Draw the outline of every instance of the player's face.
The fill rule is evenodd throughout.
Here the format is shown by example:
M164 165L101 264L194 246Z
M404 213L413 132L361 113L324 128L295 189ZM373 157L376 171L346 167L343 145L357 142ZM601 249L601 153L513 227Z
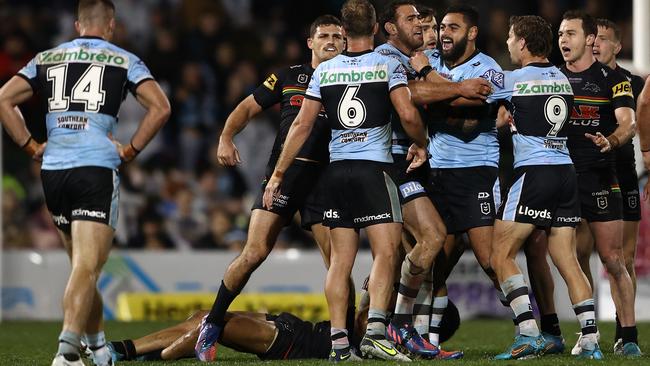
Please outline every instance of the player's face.
M469 28L467 24L464 21L463 15L459 13L447 13L440 24L440 45L439 47L442 51L442 55L445 60L452 61L456 61L465 53L468 44Z
M521 44L519 44L523 41L519 38L517 38L511 26L509 31L508 38L506 42L510 56L511 61L513 64L520 65L521 63Z
M422 32L424 44L423 45L423 49L435 49L437 44L438 38L438 26L435 17L428 17L426 18L422 18Z
M336 25L322 25L317 27L314 36L308 40L308 45L315 55L321 62L331 59L341 53L344 47L344 40L341 27Z
M414 6L410 5L402 5L397 8L396 15L396 20L397 36L400 41L413 50L420 48L423 44L422 25L419 14Z
M591 46L588 46L588 40L582 27L582 19L571 19L569 20L562 20L558 34L559 38L558 40L561 53L565 62L574 62L581 58L587 50L587 46L590 48L589 52L591 52Z
M593 53L597 60L604 64L608 64L614 60L617 54L620 50L620 42L616 40L615 35L613 29L604 27L602 26L598 26L598 34L594 42Z

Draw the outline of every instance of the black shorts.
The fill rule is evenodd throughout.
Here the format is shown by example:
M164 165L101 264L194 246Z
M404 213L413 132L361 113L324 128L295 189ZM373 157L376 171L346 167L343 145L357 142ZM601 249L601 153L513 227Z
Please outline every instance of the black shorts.
M496 214L496 208L500 200L500 191L498 177L498 168L482 166L481 167L432 169L429 183L432 200L442 217L446 225L448 234L462 233L472 228L493 225Z
M78 220L99 222L115 228L117 223L119 196L119 175L117 171L108 168L90 166L59 170L41 170L41 176L46 203L56 226L65 233L70 234L72 220Z
M613 167L593 167L577 173L582 218L590 222L604 222L608 221L621 220L623 215L621 190Z
M577 180L574 165L567 165L547 165L518 167L514 171L514 181L498 212L498 218L502 220L533 224L539 227L576 227L580 221L580 206L578 195Z
M339 227L350 228L361 228L382 223L402 222L401 207L399 201L398 189L389 175L391 164L365 160L344 160L332 162L329 166L325 175L326 190L325 194L326 200L323 218L323 225L333 228Z
M267 321L273 321L278 331L278 335L269 349L266 353L257 355L262 360L305 359L315 358L318 359L327 359L331 348L330 333L330 322L320 322L315 324L301 319L289 313L284 312L278 315L267 315Z
M263 207L262 200L266 184L272 172L267 172L267 176L262 183L261 190L256 199L252 209L260 209L278 214L285 220L285 224L289 224L297 211L300 211L301 219L301 226L306 229L310 229L312 225L317 224L322 222L324 209L322 193L318 189L320 179L325 167L323 164L298 160L294 160L285 173L280 188L280 196L274 199L273 206L269 211Z
M407 174L407 169L411 162L406 160L406 155L400 154L393 154L394 162L391 177L398 188L400 203L403 205L419 197L429 197L426 189L430 167L428 161L415 170Z
M623 221L641 221L640 197L638 177L634 161L631 162L617 162L616 169L616 173L620 186L622 197Z

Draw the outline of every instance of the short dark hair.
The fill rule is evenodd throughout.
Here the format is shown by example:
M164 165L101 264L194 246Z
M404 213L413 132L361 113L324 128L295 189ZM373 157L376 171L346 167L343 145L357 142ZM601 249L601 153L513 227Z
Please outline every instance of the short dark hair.
M336 17L327 13L326 15L322 15L316 18L311 24L309 34L310 38L313 38L319 26L328 25L342 26L341 21Z
M109 12L115 13L115 6L111 0L80 0L76 10L76 16L77 20L85 20L81 18L91 17L95 15L93 12L99 5L104 12Z
M608 19L604 18L598 18L600 19L596 19L596 25L599 26L603 27L607 29L612 29L615 38L617 42L621 42L621 34L619 26L614 22Z
M424 19L430 17L435 18L436 16L436 11L432 8L424 5L418 4L417 7L418 12L420 15L420 19Z
M348 0L343 4L341 11L342 24L347 36L353 38L369 36L373 36L373 29L377 21L375 9L373 5L367 0Z
M446 9L445 15L451 13L459 13L463 15L464 21L468 26L469 29L474 26L478 27L479 23L479 15L478 10L474 7L469 5L463 4L453 4Z
M385 24L389 22L394 24L396 21L397 9L401 6L406 5L410 5L416 8L416 2L411 0L394 0L387 4L384 9L379 18L379 25L383 34L388 37L388 33L385 28Z
M569 10L563 14L562 20L569 20L578 19L582 20L582 27L586 37L592 33L595 37L597 34L597 27L596 22L594 17L585 12L581 10Z
M534 56L548 57L552 50L553 36L550 24L540 16L528 15L526 16L511 16L509 22L514 34L518 38L523 38L526 42L526 46L530 53Z

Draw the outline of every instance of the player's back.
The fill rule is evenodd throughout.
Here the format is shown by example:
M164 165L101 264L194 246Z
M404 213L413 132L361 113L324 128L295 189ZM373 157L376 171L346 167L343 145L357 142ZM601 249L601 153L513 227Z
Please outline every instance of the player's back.
M330 160L368 160L380 162L393 162L390 152L391 138L390 113L391 109L390 90L400 86L406 86L406 76L402 66L395 60L369 50L362 52L346 53L320 64L316 70L306 94L307 98L320 100L325 107L332 132L330 144Z
M46 119L48 142L43 159L42 169L47 170L67 169L83 166L96 166L114 169L121 163L115 146L109 137L114 131L120 106L128 90L134 91L141 82L152 78L150 73L142 61L132 54L98 37L81 37L60 45L55 48L41 52L26 66L18 73L30 83L35 92L40 92L40 99L47 109Z
M573 93L571 85L565 75L557 68L549 63L533 63L506 75L507 84L506 88L512 90L511 109L516 130L513 136L515 167L527 165L549 165L568 164L572 163L567 146L567 126L573 101Z

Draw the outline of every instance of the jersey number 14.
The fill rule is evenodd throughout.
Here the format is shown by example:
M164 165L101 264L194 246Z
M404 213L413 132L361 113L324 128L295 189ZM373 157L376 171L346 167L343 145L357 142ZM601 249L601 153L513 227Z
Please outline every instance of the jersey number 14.
M69 96L65 94L67 78L68 65L66 63L47 69L47 80L52 82L52 91L51 98L48 99L48 106L49 112L62 112L68 110L70 102L84 104L86 112L98 112L105 102L105 92L102 87L104 71L104 65L90 64L83 74L76 82L72 88Z

